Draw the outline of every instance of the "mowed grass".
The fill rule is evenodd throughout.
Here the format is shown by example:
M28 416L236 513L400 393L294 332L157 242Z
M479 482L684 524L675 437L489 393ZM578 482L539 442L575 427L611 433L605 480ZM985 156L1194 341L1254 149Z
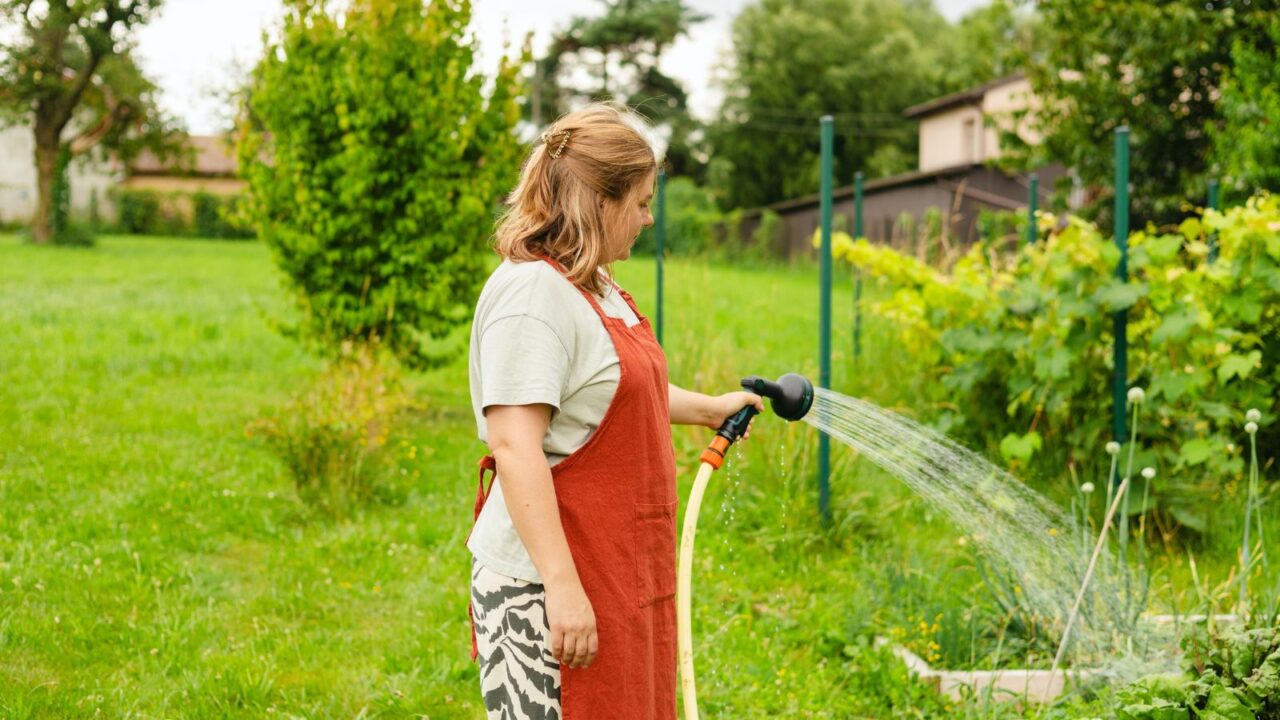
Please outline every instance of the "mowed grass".
M108 238L92 251L31 248L6 240L0 248L0 330L4 346L0 385L0 509L0 717L261 717L272 711L313 717L396 716L475 717L474 705L459 697L475 674L463 652L465 595L463 585L467 439L459 408L466 382L434 383L421 399L444 419L427 418L411 438L427 448L416 492L399 507L338 524L313 516L297 499L279 463L245 433L245 424L307 384L319 364L272 330L268 321L288 314L264 249L259 245Z
M483 711L466 622L469 530L479 444L470 410L464 358L440 370L407 377L417 408L397 428L386 498L344 520L327 519L300 502L283 467L245 427L285 403L314 380L321 363L272 328L291 314L266 251L260 244L107 237L92 251L31 247L7 236L0 245L0 717L223 718L231 717L384 718L481 718ZM831 525L820 523L813 484L816 435L809 427L765 416L710 487L699 527L694 606L701 707L706 718L950 716L959 712L910 679L900 664L868 646L873 635L887 635L952 664L982 661L982 641L1000 633L962 537L892 479L834 448ZM668 262L665 340L673 382L705 392L731 391L743 375L798 371L817 379L817 284L812 267L744 269L684 260ZM888 339L889 329L868 320L861 363L853 363L848 283L841 279L836 298L834 386L915 415L938 399ZM654 309L654 263L640 257L618 266L619 278L650 316ZM711 430L681 427L674 433L683 499Z

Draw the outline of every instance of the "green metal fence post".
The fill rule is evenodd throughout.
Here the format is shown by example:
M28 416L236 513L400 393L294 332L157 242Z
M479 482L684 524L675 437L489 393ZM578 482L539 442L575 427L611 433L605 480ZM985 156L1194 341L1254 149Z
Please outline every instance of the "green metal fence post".
M861 356L861 301L863 281L862 274L859 269L854 269L854 309L853 352L856 362ZM863 193L864 173L858 170L854 178L854 213L853 236L855 240L863 236Z
M1208 181L1208 208L1216 211L1220 210L1219 192L1220 186L1218 180L1214 179ZM1215 232L1208 235L1208 243L1209 247L1208 256L1208 262L1213 263L1217 260L1219 252L1217 233Z
M820 366L819 387L830 388L831 361L832 238L832 193L834 129L833 116L827 115L820 119L821 156L820 175L821 242L820 275ZM824 522L830 522L829 493L830 443L826 433L819 433L818 477L819 511Z
M1121 126L1115 130L1114 223L1114 241L1121 252L1116 277L1123 282L1129 281L1127 268L1129 221L1129 127ZM1127 361L1127 310L1119 310L1113 316L1113 367L1113 440L1124 445L1126 441ZM1110 480L1118 484L1118 475Z
M665 194L666 176L665 169L659 169L657 182L655 230L656 244L656 293L657 301L656 324L656 336L660 346L663 342L664 314L664 271L665 233Z
M1026 236L1028 244L1032 244L1038 239L1038 231L1036 215L1038 208L1039 183L1037 174L1033 173L1029 176L1028 215L1028 224Z

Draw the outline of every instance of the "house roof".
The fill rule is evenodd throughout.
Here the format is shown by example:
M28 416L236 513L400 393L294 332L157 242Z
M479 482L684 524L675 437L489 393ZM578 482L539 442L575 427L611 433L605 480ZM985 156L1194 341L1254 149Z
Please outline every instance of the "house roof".
M177 157L161 159L149 150L142 151L130 166L130 174L137 176L181 176L232 177L236 175L238 167L230 139L225 136L206 136L192 135L186 137L183 143L184 152Z
M1015 82L1024 78L1024 73L1019 71L1012 74L973 88L954 93L912 106L903 111L903 116L910 119L923 117L941 112L958 106L979 104L987 93L992 89Z
M957 165L925 171L913 171L867 181L864 184L864 192L868 193L901 186L941 180L953 176L962 175L984 166L975 162ZM798 208L819 204L820 195L815 193L797 198L781 201L746 211L744 215L751 215L768 210L781 213ZM842 199L853 194L855 188L851 185L833 189L833 199Z

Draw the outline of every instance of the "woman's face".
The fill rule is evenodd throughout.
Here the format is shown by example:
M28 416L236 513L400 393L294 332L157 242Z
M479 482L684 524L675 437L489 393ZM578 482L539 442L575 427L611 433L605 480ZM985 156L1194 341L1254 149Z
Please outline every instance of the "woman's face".
M650 208L654 190L655 174L651 172L623 202L615 225L617 236L609 239L610 261L625 260L630 256L631 249L642 230L654 223Z

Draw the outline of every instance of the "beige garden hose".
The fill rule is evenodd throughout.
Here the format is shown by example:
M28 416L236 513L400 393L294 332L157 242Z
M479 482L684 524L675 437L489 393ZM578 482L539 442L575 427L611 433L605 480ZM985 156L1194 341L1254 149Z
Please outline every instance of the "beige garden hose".
M697 521L706 487L713 472L723 465L728 448L746 433L757 410L754 405L748 405L726 420L700 457L701 464L689 497L680 538L676 595L677 603L677 626L678 664L685 720L698 720L691 623L691 573ZM814 400L814 388L808 379L790 372L774 382L754 375L744 379L740 383L744 390L769 399L776 416L789 421L798 420L808 412Z
M698 720L691 628L691 582L692 562L698 515L707 484L716 467L704 461L701 465L690 494L685 514L682 533L680 539L677 584L677 618L678 656L681 690L686 720Z

